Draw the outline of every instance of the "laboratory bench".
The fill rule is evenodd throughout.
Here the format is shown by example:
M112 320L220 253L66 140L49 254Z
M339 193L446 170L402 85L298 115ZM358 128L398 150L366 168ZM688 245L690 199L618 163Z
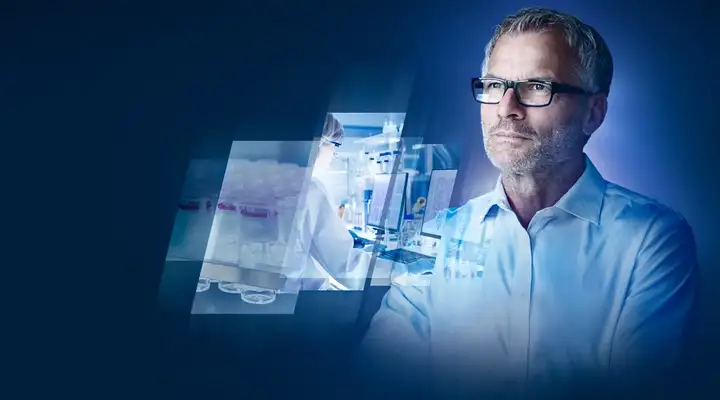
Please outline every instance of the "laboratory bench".
M277 294L275 299L272 303L266 304L251 304L243 301L240 294L227 293L220 290L217 283L212 283L209 289L202 292L196 293L191 312L193 314L271 314L275 315L282 314L293 314L298 298L298 294L287 294L283 293Z

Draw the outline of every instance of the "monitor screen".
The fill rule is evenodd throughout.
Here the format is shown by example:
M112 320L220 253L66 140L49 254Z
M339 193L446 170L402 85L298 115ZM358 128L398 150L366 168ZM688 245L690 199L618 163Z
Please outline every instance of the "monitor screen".
M436 238L440 238L440 230L435 221L437 214L449 207L455 181L457 174L457 170L432 170L431 176L421 231L421 235Z
M405 194L408 177L408 173L400 173L396 174L376 174L373 186L372 197L370 201L367 222L369 226L380 229L391 231L395 231L399 230L402 217L403 208L405 201ZM388 197L388 192L390 192L390 198L386 208L386 201ZM391 183L393 183L393 188L390 190Z

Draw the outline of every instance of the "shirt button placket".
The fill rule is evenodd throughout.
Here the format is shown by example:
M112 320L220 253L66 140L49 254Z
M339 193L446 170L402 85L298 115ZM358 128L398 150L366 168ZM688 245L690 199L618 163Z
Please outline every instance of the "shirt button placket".
M511 289L508 304L509 309L508 344L507 348L509 366L513 370L512 375L516 377L518 369L522 368L525 351L523 311L523 300L521 295L522 281L522 271L525 267L526 249L526 232L517 221L508 237L513 243L514 260L513 265L508 265L512 274Z
M533 261L533 249L532 230L528 229L528 231L523 230L517 243L521 244L519 253L523 256L518 258L519 263L516 267L517 281L517 293L516 303L517 307L515 317L517 325L515 330L518 366L520 375L526 382L529 365L530 328L531 292Z

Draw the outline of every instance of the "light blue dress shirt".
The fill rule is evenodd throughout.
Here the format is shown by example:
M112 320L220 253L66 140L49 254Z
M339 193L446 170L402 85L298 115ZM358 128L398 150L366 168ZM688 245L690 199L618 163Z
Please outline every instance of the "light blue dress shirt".
M489 383L503 390L515 391L603 377L619 377L676 361L695 296L696 250L691 228L680 215L654 201L604 180L587 157L585 172L572 188L554 205L538 212L525 230L510 207L500 180L494 190L446 214L438 255L428 287L392 285L372 321L361 347L361 354L377 361L376 372L429 378L442 387L470 387Z

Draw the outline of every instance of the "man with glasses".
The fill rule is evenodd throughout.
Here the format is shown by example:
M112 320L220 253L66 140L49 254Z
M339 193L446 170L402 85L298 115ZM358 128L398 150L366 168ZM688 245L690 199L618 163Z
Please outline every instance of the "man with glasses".
M472 95L480 107L485 152L501 175L494 190L447 214L440 248L429 285L422 287L391 286L371 324L360 351L365 361L373 361L377 379L405 375L405 381L421 382L415 375L430 377L435 389L469 393L480 388L505 397L604 383L606 388L636 383L669 371L679 359L681 344L694 303L696 267L695 245L691 229L680 215L654 201L604 180L582 149L605 118L613 68L611 53L599 33L573 16L547 9L531 8L508 17L498 26L486 50L481 77L471 80Z

